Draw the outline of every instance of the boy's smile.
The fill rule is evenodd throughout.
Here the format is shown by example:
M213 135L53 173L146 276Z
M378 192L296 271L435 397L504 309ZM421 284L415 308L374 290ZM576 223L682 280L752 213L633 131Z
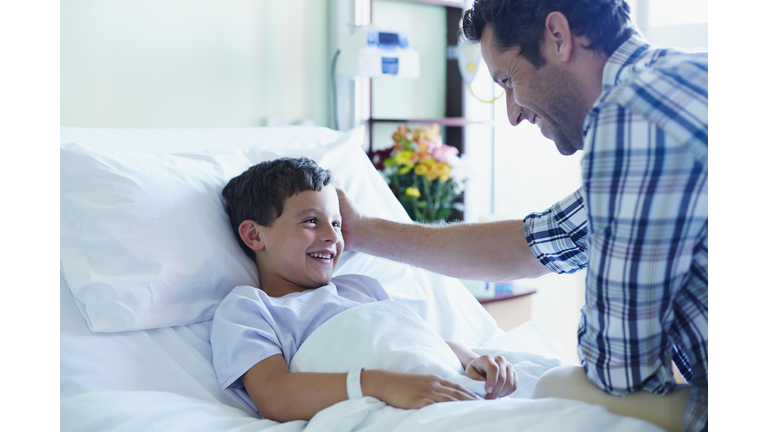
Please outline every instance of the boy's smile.
M307 190L294 195L285 200L281 216L275 219L269 227L257 226L259 250L255 250L262 291L273 297L280 297L292 292L298 292L323 286L329 282L344 246L344 242L341 232L341 219L337 195L334 187L329 185L318 191Z

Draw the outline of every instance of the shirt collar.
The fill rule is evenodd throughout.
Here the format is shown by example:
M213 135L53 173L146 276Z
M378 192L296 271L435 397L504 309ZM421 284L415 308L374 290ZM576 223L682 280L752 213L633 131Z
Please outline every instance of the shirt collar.
M638 36L634 35L620 45L608 59L604 67L602 81L602 90L605 91L619 84L620 80L620 74L625 67L634 65L642 56L646 52L651 48L650 44Z

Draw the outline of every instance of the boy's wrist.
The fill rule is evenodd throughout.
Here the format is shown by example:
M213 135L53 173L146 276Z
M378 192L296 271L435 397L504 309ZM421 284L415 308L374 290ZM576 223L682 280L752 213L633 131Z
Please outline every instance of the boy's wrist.
M460 343L446 340L445 341L460 361L463 367L466 368L469 364L480 356L469 348Z
M360 377L360 383L363 396L370 396L381 400L380 393L380 380L381 376L380 371L376 370L362 370Z

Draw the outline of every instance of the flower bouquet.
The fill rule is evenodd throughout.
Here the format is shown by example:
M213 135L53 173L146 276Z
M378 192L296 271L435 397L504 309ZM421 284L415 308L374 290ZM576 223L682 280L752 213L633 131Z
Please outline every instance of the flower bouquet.
M391 148L374 152L370 156L375 168L380 171L394 193L412 219L417 222L430 223L445 220L453 209L463 211L463 204L455 201L463 189L464 180L466 179L464 166L456 147L443 144L438 125L434 124L430 127L419 128L412 130L405 126L400 126L392 136L394 142Z

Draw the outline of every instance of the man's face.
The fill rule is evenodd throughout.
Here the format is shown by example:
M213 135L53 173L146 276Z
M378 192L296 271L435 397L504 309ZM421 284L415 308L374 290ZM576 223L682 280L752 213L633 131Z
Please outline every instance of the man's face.
M283 213L268 227L262 227L261 232L264 243L264 250L257 252L257 260L263 284L269 284L269 291L284 294L324 286L330 281L334 269L344 248L344 242L341 232L341 219L337 194L333 186L328 186L319 191L304 191L287 198L284 204Z
M557 61L550 60L544 55L547 64L537 69L527 60L519 54L520 50L516 47L501 52L495 48L491 25L485 28L481 38L481 48L482 56L494 81L505 90L508 117L511 124L515 126L526 120L539 127L543 136L554 141L561 154L569 155L583 148L582 130L583 116L578 110L580 90L578 84L564 70L560 69Z

